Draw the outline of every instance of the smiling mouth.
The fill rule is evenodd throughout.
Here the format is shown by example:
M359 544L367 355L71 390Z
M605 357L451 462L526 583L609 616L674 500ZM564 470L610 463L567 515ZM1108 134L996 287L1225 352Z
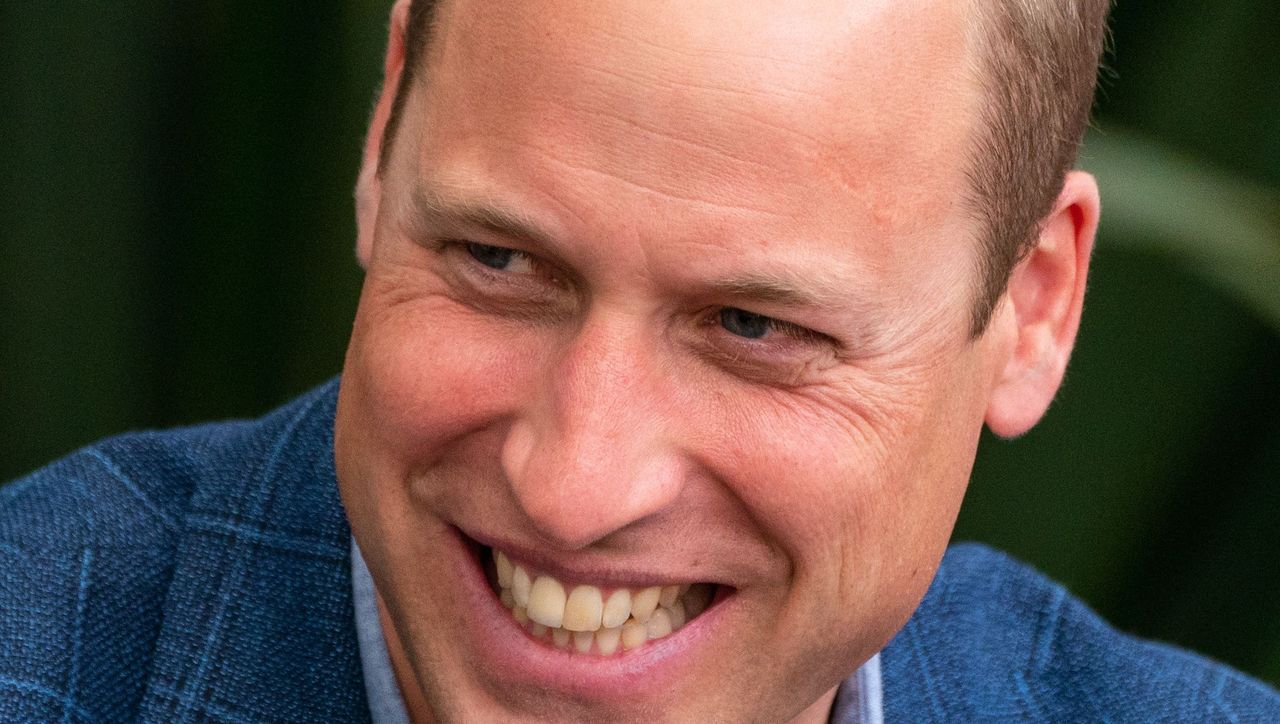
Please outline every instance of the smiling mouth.
M582 583L566 584L552 576L514 562L501 551L485 547L485 567L491 587L514 619L534 639L562 650L597 656L616 656L672 634L703 613L716 601L722 587L708 583L680 584L626 588L611 588Z

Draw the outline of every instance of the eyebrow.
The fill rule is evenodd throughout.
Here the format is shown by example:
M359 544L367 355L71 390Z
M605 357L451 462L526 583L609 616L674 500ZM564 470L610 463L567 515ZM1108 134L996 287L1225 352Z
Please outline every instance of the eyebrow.
M800 286L781 276L768 274L750 274L711 281L710 286L715 292L724 296L778 305L808 307L830 307L831 294L815 293L808 288Z
M495 234L523 241L529 244L545 248L553 248L552 235L539 228L532 219L516 210L493 202L481 203L454 199L439 191L420 183L415 185L411 193L411 215L413 227L419 228L433 221L474 226Z
M481 202L454 197L421 181L414 185L411 195L413 225L417 227L431 223L468 225L545 250L549 253L557 247L553 235L543 230L526 214L492 200ZM737 275L707 281L706 286L712 293L741 301L801 308L830 309L836 307L835 300L842 296L840 287L828 281L808 278L799 281L786 274L763 272Z

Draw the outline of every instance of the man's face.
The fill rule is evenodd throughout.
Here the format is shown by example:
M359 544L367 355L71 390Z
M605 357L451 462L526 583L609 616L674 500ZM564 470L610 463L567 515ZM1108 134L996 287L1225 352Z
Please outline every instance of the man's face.
M912 613L937 568L966 485L998 359L993 342L967 338L979 227L964 210L964 162L979 102L969 67L963 4L942 2L683 3L453 0L443 10L425 82L414 89L383 181L367 277L344 374L337 424L337 464L349 516L417 685L441 718L782 720L797 715L883 646ZM533 602L509 611L494 569L498 550L534 581ZM691 587L679 603L645 616L644 588ZM610 627L599 609L621 590L631 599L630 622ZM559 635L523 618L552 619L569 605ZM662 622L682 609L687 623L664 637Z

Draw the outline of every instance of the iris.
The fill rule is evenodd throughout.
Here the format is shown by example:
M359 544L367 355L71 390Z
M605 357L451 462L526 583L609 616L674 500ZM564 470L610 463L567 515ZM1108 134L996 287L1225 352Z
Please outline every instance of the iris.
M726 330L735 335L750 339L760 339L771 329L773 319L736 308L726 308L720 311L720 323Z
M471 242L466 245L468 253L481 264L497 270L505 270L516 254L516 250Z

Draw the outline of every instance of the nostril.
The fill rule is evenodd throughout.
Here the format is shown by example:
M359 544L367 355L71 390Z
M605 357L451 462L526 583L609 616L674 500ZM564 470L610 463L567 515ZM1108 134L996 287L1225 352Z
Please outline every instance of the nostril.
M500 458L503 471L508 481L515 481L524 479L533 456L537 441L537 435L531 423L524 419L518 419L513 423L508 431L501 450Z

